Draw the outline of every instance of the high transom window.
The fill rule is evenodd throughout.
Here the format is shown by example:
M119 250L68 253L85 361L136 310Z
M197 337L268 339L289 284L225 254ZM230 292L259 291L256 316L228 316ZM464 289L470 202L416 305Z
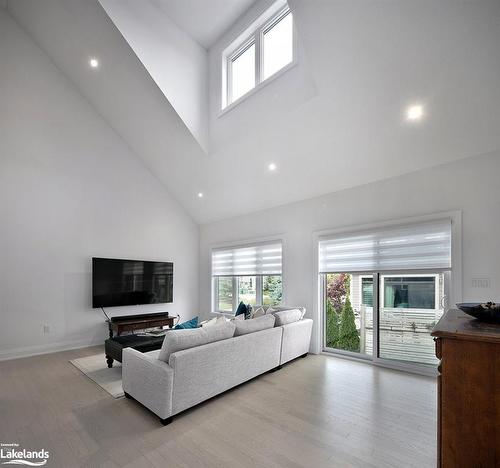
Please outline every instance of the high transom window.
M293 16L287 4L280 1L276 4L258 20L250 32L246 33L223 53L223 91L222 108L229 106L294 62L295 53Z

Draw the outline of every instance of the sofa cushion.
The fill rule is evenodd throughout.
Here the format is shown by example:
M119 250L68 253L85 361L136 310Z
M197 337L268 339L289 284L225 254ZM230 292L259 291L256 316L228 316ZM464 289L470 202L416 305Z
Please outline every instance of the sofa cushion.
M166 333L161 350L157 358L167 363L171 354L181 350L187 349L213 342L234 337L235 325L231 322L223 321L207 328L183 329L171 330Z
M205 329L208 339L207 343L209 343L231 338L235 335L235 322L228 321L223 318L218 320L216 324Z
M242 321L233 321L236 327L235 331L234 336L238 336L259 331L270 328L273 328L275 323L275 317L272 315L264 315L259 317Z
M298 321L302 319L302 311L298 309L292 309L286 310L281 311L273 312L273 314L276 318L276 326L281 326Z

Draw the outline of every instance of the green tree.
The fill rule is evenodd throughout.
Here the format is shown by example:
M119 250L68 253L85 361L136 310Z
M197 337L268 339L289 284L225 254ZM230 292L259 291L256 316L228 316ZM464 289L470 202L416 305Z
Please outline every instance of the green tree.
M339 348L350 351L359 352L360 350L360 339L355 322L355 317L349 297L346 297L346 299L341 316L339 334Z
M327 298L326 324L326 346L332 348L337 348L339 344L340 322L340 315L334 307L331 301Z
M264 276L263 294L264 292L263 303L266 305L280 305L282 298L282 280L281 276Z

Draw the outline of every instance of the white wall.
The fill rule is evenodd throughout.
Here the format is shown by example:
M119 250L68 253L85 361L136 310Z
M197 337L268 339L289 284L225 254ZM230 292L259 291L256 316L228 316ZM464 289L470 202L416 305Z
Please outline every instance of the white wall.
M459 1L453 0L388 1L384 0L288 0L296 23L298 42L298 65L250 96L227 113L219 116L221 88L221 53L273 0L260 0L209 50L210 86L211 185L206 195L216 202L200 220L208 222L285 204L392 177L500 148L500 88L497 84L500 75L499 28L500 4L498 0ZM415 102L423 103L427 118L418 126L405 121L405 108ZM278 178L266 173L267 164L273 160L281 170ZM238 197L226 196L237 191Z
M210 249L225 242L247 241L264 237L283 237L284 291L286 304L308 307L308 316L315 319L314 339L316 343L318 328L318 311L313 309L315 295L316 261L314 257L314 233L318 231L379 222L446 211L462 210L462 296L464 301L500 301L500 250L499 245L500 219L500 185L497 180L500 169L500 150L485 155L475 157L375 183L284 206L202 226L200 233L200 301L204 314L209 315L210 299ZM472 278L491 278L491 287L487 289L472 288Z
M0 359L58 349L102 343L107 334L101 311L91 309L91 256L102 256L174 261L174 302L165 306L144 307L140 310L166 310L187 319L196 314L198 305L198 227L122 140L89 104L72 84L3 9L0 16L0 186ZM136 308L113 309L113 314L134 313ZM43 334L44 324L50 325L50 333Z
M204 150L208 152L208 88L206 78L208 70L207 51L181 29L154 3L148 0L141 1L133 0L99 0L106 11L172 105Z

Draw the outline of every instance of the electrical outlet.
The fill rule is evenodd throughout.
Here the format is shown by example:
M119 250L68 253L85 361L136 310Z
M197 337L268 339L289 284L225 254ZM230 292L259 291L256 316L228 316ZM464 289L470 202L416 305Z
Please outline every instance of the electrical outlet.
M490 278L473 278L471 283L473 288L490 288Z
M44 324L43 329L43 333L45 334L49 334L50 332L50 325L46 324Z

